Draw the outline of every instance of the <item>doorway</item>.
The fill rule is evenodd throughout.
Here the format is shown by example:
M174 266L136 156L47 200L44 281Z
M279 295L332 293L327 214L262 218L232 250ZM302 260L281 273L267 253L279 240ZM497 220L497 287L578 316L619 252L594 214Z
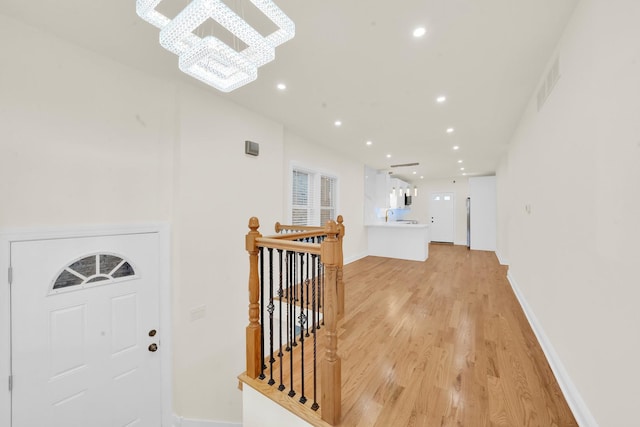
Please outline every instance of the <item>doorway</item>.
M11 427L26 427L36 425L93 426L131 426L162 425L164 395L162 362L166 340L161 341L166 322L160 322L162 277L160 232L142 232L70 237L14 240L9 243L11 302Z
M455 235L454 219L455 217L455 194L451 192L435 192L430 195L429 203L430 221L430 241L435 242L454 243Z

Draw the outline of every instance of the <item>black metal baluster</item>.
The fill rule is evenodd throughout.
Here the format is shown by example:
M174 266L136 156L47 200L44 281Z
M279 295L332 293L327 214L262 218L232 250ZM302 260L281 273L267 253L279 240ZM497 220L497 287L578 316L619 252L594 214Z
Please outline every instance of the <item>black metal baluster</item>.
M260 268L260 314L261 344L261 373L258 378L262 380L265 378L264 370L266 369L266 365L264 363L264 306L264 248L260 246L259 250Z
M305 383L304 360L304 344L306 320L304 298L304 287L302 281L304 277L305 269L304 262L305 254L300 252L300 310L299 321L300 327L301 365L301 396L299 400L302 404L306 403L307 399L305 396ZM305 279L306 283L308 279L308 268L307 270L307 276Z
M287 332L287 342L286 351L291 351L291 332L290 328L291 306L291 282L292 278L291 269L291 251L286 251L286 259L287 263L286 270L287 275L286 280L286 288L287 310L287 318L286 322Z
M322 309L322 305L321 301L322 293L321 285L322 277L322 264L320 259L318 259L318 268L316 280L316 288L318 295L317 311L316 315L317 319L316 325L316 329L320 329L321 322L320 318Z
M298 284L297 256L297 252L293 252L292 258L293 266L292 264L293 281L293 285L292 289L293 299L291 303L292 309L292 321L291 325L292 333L292 347L297 347L297 334L295 328L296 321L297 315L296 310L299 299L297 288L299 287Z
M321 324L323 325L325 324L324 319L324 304L326 304L325 291L325 273L324 264L322 264L322 268L321 287L322 299L323 303L322 310L322 320Z
M316 319L316 291L317 285L316 266L319 270L319 265L317 265L317 255L313 254L312 259L312 315L313 321L312 325L313 341L313 402L311 409L315 411L319 408L319 404L317 402L317 342Z
M283 346L282 333L283 335L282 326L282 301L284 293L283 292L283 250L279 248L278 252L279 264L279 284L278 288L279 306L279 344L278 359L279 357L280 383L277 390L282 391L285 387L283 383L283 352L282 350Z
M270 347L269 360L270 378L268 382L269 385L272 385L276 382L273 378L273 363L275 362L275 358L273 357L274 351L274 342L273 331L274 327L273 318L274 307L273 300L273 248L268 248L269 258L269 303L267 307L267 310L269 314L269 335Z
M310 254L306 252L306 261L307 265L306 274L307 280L305 280L306 290L307 296L309 295L309 280L308 282L309 274L309 268L310 264L309 260L310 258ZM309 298L307 297L307 303L306 305L308 310L309 302ZM307 243L308 243L312 240L309 238L306 239ZM306 337L309 337L308 329L307 328Z
M297 345L295 342L295 294L296 272L296 253L292 251L291 256L291 267L290 265L291 279L290 284L292 287L291 291L293 296L289 302L291 315L290 320L291 339L292 338L290 350L290 364L289 368L290 382L290 389L288 393L288 397L293 397L296 393L294 389L294 369L293 365L294 349L293 347Z

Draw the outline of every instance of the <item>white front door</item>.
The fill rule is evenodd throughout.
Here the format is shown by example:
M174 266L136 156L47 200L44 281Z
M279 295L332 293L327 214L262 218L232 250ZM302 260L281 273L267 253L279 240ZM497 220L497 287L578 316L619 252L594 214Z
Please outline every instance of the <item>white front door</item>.
M13 384L12 397L12 427L50 426L54 427L161 426L161 401L159 307L159 245L157 232L106 236L68 238L11 242L12 283L11 288L11 343Z
M445 242L454 243L454 193L432 193L430 197L429 206L431 227L430 225L430 240L436 242Z

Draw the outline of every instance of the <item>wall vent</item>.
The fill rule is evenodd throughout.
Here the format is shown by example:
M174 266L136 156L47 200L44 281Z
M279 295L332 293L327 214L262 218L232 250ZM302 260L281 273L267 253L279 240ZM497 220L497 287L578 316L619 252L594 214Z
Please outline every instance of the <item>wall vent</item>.
M540 111L545 102L550 95L560 77L559 66L559 57L556 57L555 61L554 61L543 80L540 88L537 93L537 107L538 111Z

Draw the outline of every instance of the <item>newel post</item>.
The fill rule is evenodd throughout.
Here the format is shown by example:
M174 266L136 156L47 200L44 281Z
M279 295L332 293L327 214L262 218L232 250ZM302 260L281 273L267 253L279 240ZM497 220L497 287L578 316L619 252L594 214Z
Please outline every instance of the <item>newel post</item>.
M345 304L344 295L343 269L344 265L343 248L343 238L345 234L345 227L343 224L343 219L342 215L338 215L337 219L338 227L338 233L337 237L339 242L339 250L338 275L337 295L338 301L338 318L341 319L344 315L344 308Z
M326 338L326 347L324 356L321 362L321 397L320 406L322 410L321 418L332 425L338 424L341 417L341 361L337 353L338 284L338 271L340 259L340 243L337 237L339 230L337 224L333 221L328 221L326 227L327 238L321 244L321 260L325 267L325 281L324 334Z
M246 329L246 375L251 378L257 378L260 372L262 356L261 353L261 331L259 321L259 286L258 263L258 247L256 241L262 235L257 231L260 225L257 217L250 217L248 226L250 229L246 236L246 249L249 254L249 279L248 283L249 295L249 324Z

